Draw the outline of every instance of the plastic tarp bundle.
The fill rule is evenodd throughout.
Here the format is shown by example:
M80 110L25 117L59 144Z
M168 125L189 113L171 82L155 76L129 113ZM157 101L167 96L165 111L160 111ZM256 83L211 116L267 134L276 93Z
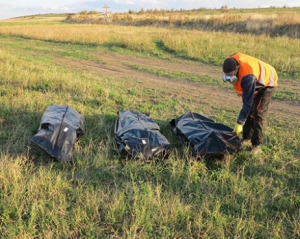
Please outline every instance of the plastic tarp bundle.
M233 129L225 125L215 122L209 118L201 114L188 112L184 115L180 116L179 118L173 119L170 123L174 131L179 137L183 143L187 143L191 148L193 156L204 156L208 155L213 156L223 156L227 154L232 154L238 151L241 147L241 142L239 138L233 131Z
M115 123L115 128L114 130L117 147L120 152L124 151L129 155L133 157L141 158L146 159L152 159L161 157L165 159L168 155L170 150L170 144L164 135L160 133L160 128L156 122L151 118L137 111L133 110L126 110L122 111L118 111L118 117Z
M45 111L40 122L40 126L37 133L31 140L34 143L47 152L51 156L59 160L68 162L69 161L73 161L72 151L77 138L83 134L84 121L84 117L74 109L68 106L51 105Z

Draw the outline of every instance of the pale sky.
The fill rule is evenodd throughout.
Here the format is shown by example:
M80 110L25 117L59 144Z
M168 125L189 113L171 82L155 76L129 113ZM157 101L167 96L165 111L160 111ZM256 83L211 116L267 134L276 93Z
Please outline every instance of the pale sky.
M42 0L0 0L0 20L21 16L49 13L77 13L84 10L90 11L93 10L100 12L105 12L103 5L109 5L109 12L127 12L130 10L139 11L142 7L144 10L151 9L197 9L199 8L218 9L225 5L229 8L255 8L275 6L276 7L284 7L282 6L291 7L300 6L300 0L225 0L109 0Z

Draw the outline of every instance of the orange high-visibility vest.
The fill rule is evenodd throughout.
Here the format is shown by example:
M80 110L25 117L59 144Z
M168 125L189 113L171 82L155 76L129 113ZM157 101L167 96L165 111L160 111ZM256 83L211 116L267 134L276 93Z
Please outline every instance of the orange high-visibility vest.
M258 59L248 55L241 53L237 53L230 56L235 59L236 59L239 64L239 68L237 77L238 81L234 84L233 84L235 89L238 94L243 94L243 91L241 87L241 81L243 77L249 74L252 74L256 76L257 80L257 81L265 86L270 86L274 87L277 86L278 76L275 69L270 65Z

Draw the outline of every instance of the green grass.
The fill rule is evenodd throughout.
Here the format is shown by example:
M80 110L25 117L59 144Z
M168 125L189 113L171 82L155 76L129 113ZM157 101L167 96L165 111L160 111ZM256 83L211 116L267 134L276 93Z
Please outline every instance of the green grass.
M6 25L0 26L0 33L2 37L11 36L15 36L34 40L47 41L55 43L64 43L72 45L76 49L82 47L98 47L126 53L133 51L146 56L168 59L170 55L214 65L221 66L225 58L236 52L242 52L256 57L274 66L280 77L286 77L295 79L299 79L300 65L300 60L298 52L295 48L299 43L298 38L294 39L284 36L276 37L272 37L265 35L256 35L228 32L193 30L185 30L150 27L139 27L104 25L99 25L70 24L69 25L58 23L55 25L44 23L44 25L22 25L17 22L12 25ZM66 54L74 55L79 54L75 51ZM82 57L85 54L81 52Z
M157 68L149 68L137 65L130 65L131 68L137 70L154 74L154 75L171 78L176 79L186 79L193 82L198 80L199 82L200 80L200 76L199 75L195 75L188 73L180 71L168 70Z
M205 74L199 75L201 74L193 74L185 72L173 70L168 70L160 68L153 68L145 67L138 65L129 65L130 68L140 71L150 73L157 76L171 78L169 79L184 80L192 82L197 82L200 86L201 84L208 85L217 85L221 88L226 89L232 89L231 85L227 84L223 84L220 80ZM300 93L288 89L282 89L281 87L274 93L273 98L276 99L285 100L296 101L300 101Z
M92 72L85 72L56 63L56 58L66 58L72 60L88 59L93 62L98 62L92 52L110 51L110 47L50 42L1 36L0 41L0 174L0 238L299 238L300 234L299 212L300 202L299 124L293 125L283 119L269 119L263 158L243 153L230 156L223 160L208 161L191 157L188 150L181 145L169 126L169 120L189 110L205 114L205 108L201 108L190 99L164 98L167 93L174 93L145 87L131 78L105 77ZM140 160L126 161L117 152L114 141L113 128L117 116L116 112L123 109L133 109L149 113L159 124L172 145L171 156L163 162L145 162ZM74 165L62 164L52 160L49 156L30 142L31 137L36 133L43 111L51 104L61 104L68 105L79 111L85 116L86 134L76 143L74 151L76 159ZM197 81L198 75L191 75L175 70L166 71L134 65L130 66L136 70L171 79L185 79ZM236 119L237 110L223 108L217 105L209 109L212 116L219 122L230 124ZM279 99L299 101L299 94L290 90L279 90L275 96ZM133 51L123 51L116 48L116 52L130 56L144 54ZM218 79L205 75L205 82L217 85ZM203 54L202 59L208 60Z

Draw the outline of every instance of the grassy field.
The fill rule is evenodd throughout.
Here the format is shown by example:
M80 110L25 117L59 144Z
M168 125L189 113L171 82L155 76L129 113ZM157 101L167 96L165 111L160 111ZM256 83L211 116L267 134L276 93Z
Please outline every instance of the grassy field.
M58 20L34 19L2 21L0 27L0 128L0 234L2 238L300 238L300 153L299 144L300 130L299 119L300 111L299 80L300 68L299 39L295 38L195 30L171 29L146 26L141 27L106 25L65 24ZM254 156L243 152L229 156L222 160L194 159L173 133L169 125L170 120L190 111L206 114L215 120L233 127L241 105L237 101L232 88L221 82L221 64L225 57L237 51L248 53L274 65L280 76L280 85L274 96L263 148L263 156ZM113 129L118 110L132 109L148 113L161 126L162 132L171 142L171 153L169 158L160 162L151 162L139 160L125 160L117 151L114 141ZM29 141L37 131L43 111L51 104L69 105L84 115L86 131L76 144L74 149L75 161L73 165L56 162Z

